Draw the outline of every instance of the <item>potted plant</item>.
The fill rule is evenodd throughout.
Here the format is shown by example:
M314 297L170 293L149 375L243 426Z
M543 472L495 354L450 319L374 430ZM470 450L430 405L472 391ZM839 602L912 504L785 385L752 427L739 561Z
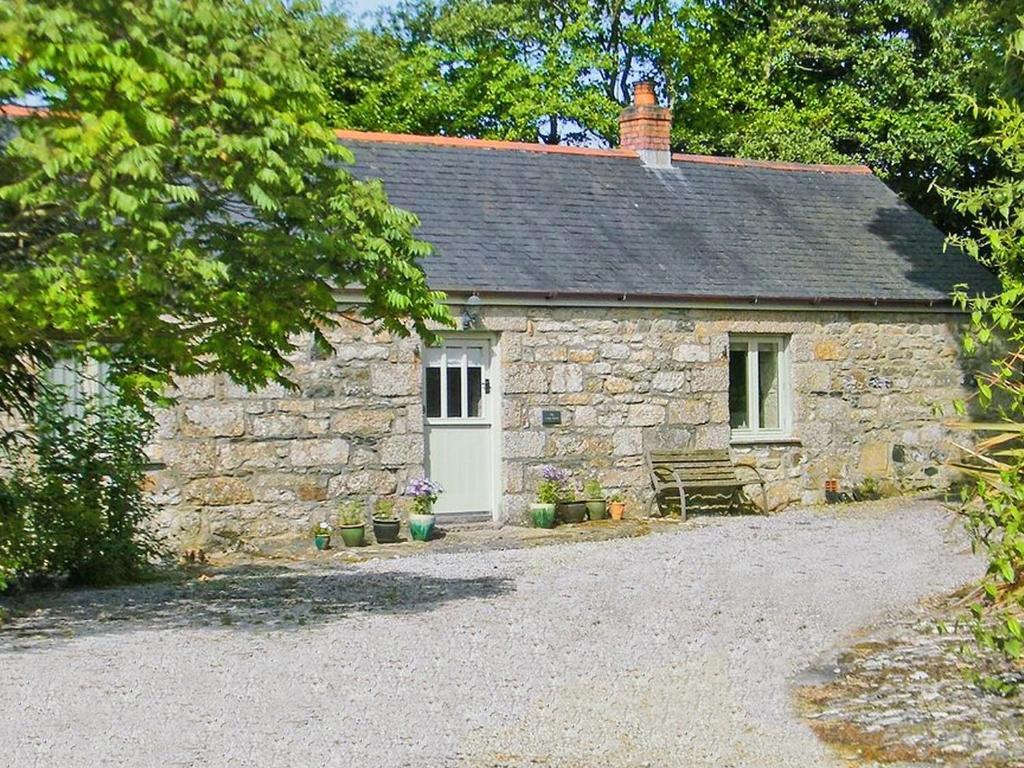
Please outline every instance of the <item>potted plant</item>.
M625 506L622 494L619 492L615 492L610 497L608 501L608 510L612 519L615 520L621 520L624 514Z
M569 479L569 472L551 467L558 476L560 483L558 499L556 506L556 515L559 521L565 523L580 523L585 519L586 511L586 502L576 500L576 491Z
M590 520L600 520L607 518L607 505L605 499L604 491L599 479L596 477L591 477L584 484L583 490L587 515Z
M374 537L377 543L393 543L398 541L400 529L400 521L396 512L396 499L388 497L382 497L375 501L372 517L372 521Z
M412 498L412 508L409 515L409 526L412 539L420 541L427 541L431 536L435 523L436 517L432 512L432 508L438 497L443 491L440 485L428 478L422 477L411 480L406 487L405 495Z
M568 477L563 471L549 465L541 469L542 479L538 484L536 494L537 502L530 505L531 516L534 527L549 529L554 527L556 505L562 492L562 488Z
M312 532L316 549L321 551L330 548L332 529L328 522L323 521L313 527Z
M365 535L365 527L362 504L352 499L341 503L339 510L339 525L342 539L347 547L356 547L363 546Z

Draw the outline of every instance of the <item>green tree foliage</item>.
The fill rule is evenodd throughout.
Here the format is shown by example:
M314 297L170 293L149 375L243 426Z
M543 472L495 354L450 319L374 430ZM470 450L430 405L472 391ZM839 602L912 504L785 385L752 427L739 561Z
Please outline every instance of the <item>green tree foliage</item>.
M372 31L352 31L335 19L324 19L310 37L323 41L325 33L334 43L311 57L335 103L334 118L340 126L364 129L576 144L617 142L617 115L629 98L629 87L635 80L660 77L680 40L674 26L673 3L663 0L618 0L602 2L534 0L421 0L399 6Z
M654 0L587 3L532 0L414 0L390 14L373 30L354 30L342 24L310 34L331 45L316 45L315 66L335 103L332 117L339 125L363 129L568 143L617 144L617 113L628 100L628 84L652 76L674 109L673 148L682 151L804 162L866 162L903 197L945 229L958 229L964 220L944 205L932 184L963 188L992 177L998 170L975 142L987 131L985 120L965 118L962 97L985 97L1001 66L1007 4L985 0Z
M73 584L103 584L136 580L147 571L154 557L160 554L160 546L151 529L152 506L142 489L147 458L144 449L152 433L150 421L130 407L93 401L70 404L62 392L42 387L32 428L24 438L8 444L0 454L0 590L10 579L46 575L65 577Z
M991 163L975 142L985 131L984 121L965 118L963 96L983 96L1000 70L1004 28L991 0L728 0L702 0L683 19L683 33L688 41L673 77L683 85L675 105L674 142L687 151L803 162L860 162L868 164L901 196L942 226L956 227L932 182L960 188L989 177Z
M399 335L414 330L431 339L430 322L451 322L441 294L429 290L418 262L430 248L413 238L416 217L390 206L379 183L357 181L344 167L352 159L324 122L325 94L318 78L303 64L301 31L310 7L276 0L11 0L0 7L0 105L35 95L49 103L49 114L21 119L7 133L0 166L0 357L31 372L32 360L59 343L109 363L124 396L155 393L173 377L221 371L250 388L273 381L285 384L297 333L310 333L325 346L322 329L335 323L335 288L359 283L366 289L365 315ZM17 407L17 396L4 392L3 406Z
M1015 661L1024 659L1024 500L1024 276L1024 89L1024 17L1019 17L1017 29L1010 34L1006 64L1007 76L999 97L976 109L994 126L982 145L1006 172L986 183L961 192L945 192L959 212L975 221L976 236L953 238L955 243L998 272L1001 279L1001 293L988 297L957 296L960 304L971 312L971 328L963 343L969 353L981 351L995 359L978 377L978 407L993 419L990 423L964 425L973 430L991 434L968 451L973 459L964 467L976 481L966 496L964 510L969 530L990 561L980 600L972 606L975 634L982 647L996 649ZM1005 682L994 682L1000 690L1007 690Z

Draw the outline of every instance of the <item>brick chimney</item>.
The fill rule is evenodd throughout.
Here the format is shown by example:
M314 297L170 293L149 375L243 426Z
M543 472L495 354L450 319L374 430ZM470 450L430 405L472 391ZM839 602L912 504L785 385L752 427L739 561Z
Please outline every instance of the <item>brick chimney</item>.
M619 118L620 136L620 148L636 151L645 164L652 167L670 167L671 163L670 140L671 112L669 108L658 105L653 84L647 80L634 85L633 103L622 111Z

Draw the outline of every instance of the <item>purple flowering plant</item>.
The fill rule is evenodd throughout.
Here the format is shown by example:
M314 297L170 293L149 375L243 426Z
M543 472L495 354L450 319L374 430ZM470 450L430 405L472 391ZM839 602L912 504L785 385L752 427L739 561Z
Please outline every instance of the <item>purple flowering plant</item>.
M538 504L554 504L566 501L571 501L575 495L570 482L570 472L551 465L544 465L540 472L542 479L538 484L536 495Z
M412 497L413 501L413 514L429 514L432 506L443 491L442 487L437 482L425 477L411 479L406 487L404 495Z

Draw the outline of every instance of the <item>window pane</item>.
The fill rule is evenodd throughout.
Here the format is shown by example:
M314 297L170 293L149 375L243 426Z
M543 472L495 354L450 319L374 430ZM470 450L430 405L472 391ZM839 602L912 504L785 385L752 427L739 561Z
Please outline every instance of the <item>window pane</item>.
M438 367L428 367L426 370L426 387L425 396L426 416L429 418L436 418L441 416L441 369Z
M447 418L462 417L462 399L461 395L462 375L461 367L452 367L450 364L447 368Z
M481 414L482 390L482 369L479 367L468 367L467 372L468 396L468 410L467 415L471 417L479 417Z
M481 417L481 408L483 389L482 349L478 347L467 347L466 351L467 367L466 373L467 379L467 417Z
M778 429L780 425L780 401L778 367L778 348L776 344L768 343L759 343L758 348L759 420L761 429Z
M730 426L734 429L744 429L749 427L748 420L747 365L747 349L745 345L731 348L729 358L729 396Z

